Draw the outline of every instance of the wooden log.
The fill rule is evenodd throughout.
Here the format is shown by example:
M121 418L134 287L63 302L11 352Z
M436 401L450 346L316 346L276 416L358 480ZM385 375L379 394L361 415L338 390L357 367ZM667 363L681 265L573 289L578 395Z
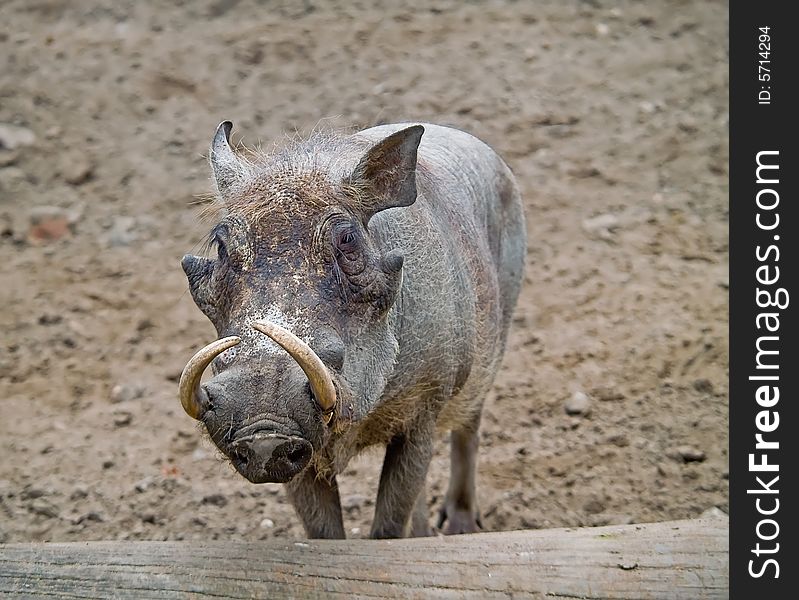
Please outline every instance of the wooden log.
M260 542L112 542L12 544L0 545L0 596L78 598L374 598L379 597L426 598L683 598L692 600L728 597L728 520L724 518L705 519L607 527L503 532L445 537L374 541L272 540Z

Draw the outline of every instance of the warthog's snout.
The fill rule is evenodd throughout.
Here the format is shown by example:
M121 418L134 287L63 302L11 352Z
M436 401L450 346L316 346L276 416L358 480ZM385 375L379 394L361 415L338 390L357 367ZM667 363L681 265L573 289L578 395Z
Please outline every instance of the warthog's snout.
M230 446L229 452L232 463L239 473L254 483L286 483L303 470L311 459L313 449L311 444L302 438L262 433L257 433L235 440Z
M311 391L319 406L325 423L329 423L336 407L336 390L330 374L324 363L308 344L286 329L274 323L264 321L254 323L252 327L270 338L284 349L299 365L308 379ZM201 420L208 407L209 401L206 386L201 385L200 381L204 371L218 355L241 342L239 336L231 336L214 341L198 351L188 362L181 375L179 386L179 393L183 409L194 419Z

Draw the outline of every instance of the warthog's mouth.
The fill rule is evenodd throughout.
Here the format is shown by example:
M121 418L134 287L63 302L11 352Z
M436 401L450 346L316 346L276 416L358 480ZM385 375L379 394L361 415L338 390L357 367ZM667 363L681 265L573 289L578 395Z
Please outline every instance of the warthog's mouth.
M244 421L241 426L235 429L232 436L228 438L234 443L238 442L246 438L252 437L258 434L263 435L280 435L288 437L292 437L303 438L304 436L298 426L289 419L284 421L278 422L262 414Z
M312 445L306 440L300 437L282 435L261 431L252 434L238 437L229 446L227 451L232 463L238 472L253 483L286 483L306 468L310 461L313 451Z

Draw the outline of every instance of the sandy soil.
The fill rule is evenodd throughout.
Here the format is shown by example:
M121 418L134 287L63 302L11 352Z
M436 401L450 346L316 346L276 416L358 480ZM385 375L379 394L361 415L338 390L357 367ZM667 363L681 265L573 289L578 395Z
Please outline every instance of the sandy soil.
M711 508L728 509L727 401L728 385L727 8L723 2L492 2L372 3L213 1L177 2L13 0L0 5L0 497L0 541L134 539L253 539L304 535L280 485L252 485L233 472L183 412L176 397L177 379L187 357L214 337L214 330L192 303L178 260L199 246L209 224L198 220L197 197L211 188L203 156L218 121L229 117L248 144L271 144L287 132L306 131L322 119L344 128L406 119L439 122L471 131L496 148L512 166L524 193L530 242L525 282L503 367L484 415L478 492L486 530L652 521L696 516ZM368 533L381 455L377 450L353 462L340 480L347 529L354 538ZM428 481L432 517L446 488L448 457L441 439Z

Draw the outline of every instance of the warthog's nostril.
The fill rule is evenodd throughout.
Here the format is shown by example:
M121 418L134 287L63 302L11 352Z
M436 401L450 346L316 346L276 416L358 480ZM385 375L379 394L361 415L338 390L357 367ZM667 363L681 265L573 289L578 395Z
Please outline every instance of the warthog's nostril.
M288 460L293 463L298 463L302 461L305 455L305 451L303 447L295 446L286 455Z
M278 446L272 451L271 464L295 474L302 470L310 460L312 449L309 443L304 440L297 439L293 439Z

